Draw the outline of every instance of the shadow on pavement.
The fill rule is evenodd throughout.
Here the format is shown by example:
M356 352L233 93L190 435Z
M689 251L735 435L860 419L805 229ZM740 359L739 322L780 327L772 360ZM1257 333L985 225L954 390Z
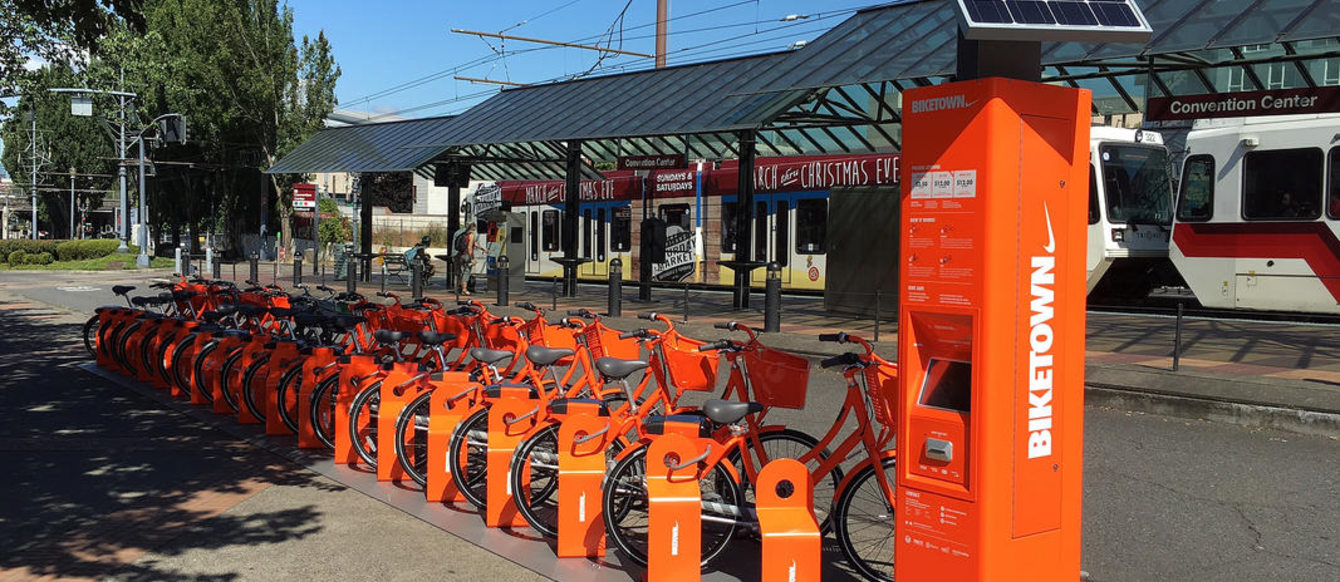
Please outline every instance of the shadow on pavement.
M88 360L79 337L80 327L68 314L28 304L0 300L0 465L8 473L2 488L6 502L0 508L0 577L101 578L115 573L118 579L230 580L239 574L196 576L158 569L151 563L132 563L149 551L172 555L196 548L271 544L312 535L322 529L315 505L237 517L222 513L271 486L341 489L308 472L299 471L225 433L92 376L75 367Z

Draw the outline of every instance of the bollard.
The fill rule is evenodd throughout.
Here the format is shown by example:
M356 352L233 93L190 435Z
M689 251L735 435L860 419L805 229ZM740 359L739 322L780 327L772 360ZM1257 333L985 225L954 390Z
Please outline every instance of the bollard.
M213 278L217 279L219 276L214 260L213 250L211 246L205 249L205 262L209 267Z
M275 258L272 263L272 285L277 286L278 274L278 269L279 259Z
M812 508L812 488L808 468L798 460L781 458L770 462L759 472L756 490L756 502L762 546L762 582L785 582L797 580L819 580L821 575L822 536Z
M622 317L622 263L621 259L616 257L612 259L609 265L608 300L607 312L610 317Z
M347 293L352 294L356 293L358 276L358 267L357 269L358 262L355 260L348 260L346 263L346 289Z
M293 261L293 283L295 286L302 283L302 276L303 254L301 250L295 250Z
M780 328L781 277L781 266L774 261L767 264L765 290L765 307L764 332L778 332Z
M688 283L686 280L683 286L683 303L684 307L683 314L683 322L686 323L689 321L689 288Z
M505 306L509 305L510 283L510 261L506 255L500 255L497 260L498 279L497 282L497 306Z
M174 273L185 275L186 273L182 269L182 253L183 249L180 247L174 248Z
M1177 303L1177 308L1175 324L1175 343L1174 345L1172 371L1176 372L1180 370L1180 360L1181 336L1184 308L1184 304L1180 299Z
M254 250L250 257L250 266L249 281L259 281L259 253Z
M383 264L383 271L382 276L380 282L380 292L385 294L386 290L386 284L388 278L386 272L386 268ZM365 274L370 276L371 272L370 270ZM385 260L383 257L383 261Z
M605 533L603 517L601 484L605 476L606 462L605 451L613 437L609 415L598 400L571 399L566 402L566 413L559 427L558 442L558 539L556 551L559 558L600 557L605 555Z
M552 302L551 309L557 310L558 277L555 277L552 282L551 289Z
M523 527L529 525L516 507L511 486L510 467L515 448L533 429L542 404L532 387L519 385L503 385L487 387L486 392L492 403L489 408L487 428L487 458L485 472L487 494L485 512L485 527Z
M419 299L423 297L423 272L422 265L416 258L410 266L411 276L411 294L414 299Z
M646 484L648 495L648 547L647 582L692 581L701 580L701 493L697 477L697 463L711 453L710 443L705 453L700 453L698 443L682 434L669 433L652 440L646 456Z

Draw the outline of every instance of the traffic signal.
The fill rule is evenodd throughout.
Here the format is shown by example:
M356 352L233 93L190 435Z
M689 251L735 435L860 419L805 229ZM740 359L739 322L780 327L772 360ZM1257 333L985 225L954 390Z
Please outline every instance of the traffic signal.
M179 115L165 117L158 122L160 135L162 142L166 144L185 144L187 140L187 123L184 117Z

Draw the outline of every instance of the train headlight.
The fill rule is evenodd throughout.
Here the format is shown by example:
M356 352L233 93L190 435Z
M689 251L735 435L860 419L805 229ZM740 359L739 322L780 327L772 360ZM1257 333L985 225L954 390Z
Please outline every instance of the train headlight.
M1124 238L1125 230L1121 228L1114 228L1111 232L1111 237L1113 242L1119 243L1124 242Z

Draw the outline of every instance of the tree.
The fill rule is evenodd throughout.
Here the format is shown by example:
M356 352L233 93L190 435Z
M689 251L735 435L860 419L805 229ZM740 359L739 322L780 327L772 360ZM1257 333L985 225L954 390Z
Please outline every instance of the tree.
M15 94L29 60L35 58L49 62L66 61L76 53L83 50L96 51L100 42L113 26L124 25L138 31L144 30L144 18L141 12L143 0L0 0L0 51L0 94Z
M15 179L25 194L31 191L32 124L27 114L35 109L38 149L40 162L37 186L39 190L39 224L56 236L73 238L73 233L68 232L68 219L71 210L68 190L70 182L69 170L74 169L80 174L94 174L107 175L115 171L114 149L94 118L71 116L68 96L49 92L49 88L79 86L83 84L80 74L66 65L54 63L28 74L24 93L15 110L23 113L11 116L0 130L0 137L6 145L3 157L4 166L15 169ZM79 177L74 185L80 190L93 190L85 195L91 207L101 204L104 192L111 184L111 179L103 177Z

